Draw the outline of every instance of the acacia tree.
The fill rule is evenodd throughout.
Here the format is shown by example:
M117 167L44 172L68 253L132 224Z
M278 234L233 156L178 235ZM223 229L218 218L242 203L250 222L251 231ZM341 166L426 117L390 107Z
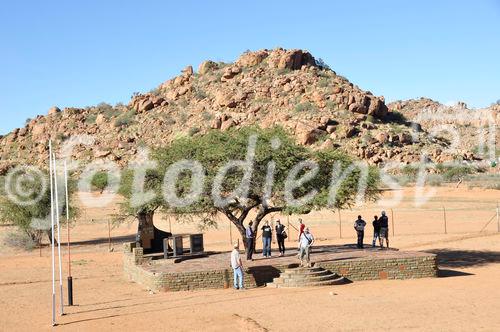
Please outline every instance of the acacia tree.
M340 173L348 169L353 162L346 155L334 150L315 152L299 145L280 128L262 129L250 127L224 132L212 131L202 136L184 138L174 141L170 146L157 150L154 155L160 166L158 170L160 174L166 174L173 165L183 160L196 160L203 168L203 187L196 200L186 206L175 206L164 200L161 205L164 211L175 214L179 218L201 217L202 224L214 223L214 217L218 212L227 217L237 228L246 244L245 222L251 212L255 211L253 230L257 230L260 222L270 213L277 212L288 214L298 213L302 214L322 208L345 208L354 204L361 173L360 169L354 168L336 183L336 196L331 200L332 169ZM193 178L201 175L188 170L178 174L174 183L176 196L182 197L191 193ZM377 197L378 175L374 168L369 168L365 178L366 186L362 194L364 199L372 200ZM304 179L291 188L287 188L290 172L295 169L295 179ZM253 137L257 137L253 156L250 161L248 152ZM316 192L313 198L303 203L299 199L312 191ZM239 190L241 183L248 182L248 190ZM251 165L250 176L245 168L245 161ZM227 165L232 161L241 161L232 167ZM223 181L220 181L221 169L225 170ZM218 196L223 200L225 204L220 204ZM297 169L296 165L303 166Z
M31 241L37 245L41 244L44 232L49 238L51 242L51 224L50 220L51 202L51 198L48 174L41 171L36 173L34 176L28 172L21 171L14 173L10 180L5 183L5 178L1 178L0 207L0 223L11 223L17 227L20 231L29 237ZM68 179L69 209L70 218L76 217L78 211L73 202L74 194L76 187L76 182L70 178ZM59 174L58 185L60 216L66 216L65 193L63 178ZM66 218L61 217L60 221L63 225L66 221Z

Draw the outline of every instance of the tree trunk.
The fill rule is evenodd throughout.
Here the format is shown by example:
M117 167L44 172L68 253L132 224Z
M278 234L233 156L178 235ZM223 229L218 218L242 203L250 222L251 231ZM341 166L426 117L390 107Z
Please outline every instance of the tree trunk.
M154 211L142 211L137 214L138 224L138 229L137 233L136 240L144 249L151 249L151 242L154 238L154 230L153 221Z
M246 229L243 224L244 223L239 223L239 221L231 221L236 227L240 234L243 242L243 245L245 249L247 248L247 244Z
M260 206L259 211L255 219L253 224L252 229L255 235L259 225L261 221L264 217L270 213L275 212L282 211L284 207L265 207L258 203L243 208L240 216L236 217L231 210L223 208L217 210L222 213L235 225L239 232L243 241L244 248L247 249L247 243L246 230L244 224L246 218L251 210ZM254 242L254 250L255 248L255 241Z

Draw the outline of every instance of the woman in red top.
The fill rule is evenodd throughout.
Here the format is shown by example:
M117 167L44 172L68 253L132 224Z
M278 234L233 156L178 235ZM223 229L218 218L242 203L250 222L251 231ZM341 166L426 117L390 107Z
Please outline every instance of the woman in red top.
M301 218L299 218L299 225L300 223L299 230L299 242L300 240L300 236L303 234L305 227Z

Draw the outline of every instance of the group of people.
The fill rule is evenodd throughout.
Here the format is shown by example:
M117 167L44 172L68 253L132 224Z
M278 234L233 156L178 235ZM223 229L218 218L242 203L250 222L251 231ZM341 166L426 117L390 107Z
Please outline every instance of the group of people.
M304 224L301 218L299 219L298 256L301 267L311 267L310 256L312 246L315 240L309 229ZM379 218L376 214L372 223L373 227L373 236L372 247L376 247L376 241L378 238L381 250L384 246L384 239L387 247L389 249L388 226L388 218L383 210ZM243 265L239 250L239 243L235 243L231 255L231 266L234 272L234 289L244 289L243 278ZM263 246L262 255L266 258L271 258L271 245L273 234L273 229L266 220L261 228ZM253 221L250 221L246 230L246 259L249 261L253 260L253 256L255 247L256 233L253 227ZM279 256L285 256L285 240L288 236L284 226L278 218L275 227L275 234L279 249ZM360 214L354 224L354 228L357 233L357 248L363 248L364 233L367 223L363 220Z
M299 219L299 235L298 239L299 243L298 251L299 251L300 266L311 266L310 259L310 252L311 247L314 243L314 236L310 233L309 228L305 227L302 219ZM235 243L231 256L231 266L234 272L234 289L243 289L243 265L239 250L239 243ZM263 248L262 255L266 258L271 258L272 228L267 220L261 228L262 234ZM248 226L246 229L246 259L252 261L254 252L256 235L253 229L253 221L250 221ZM278 218L275 225L276 239L279 249L279 256L285 256L285 240L288 236L285 227Z
M372 247L376 247L376 241L378 238L380 247L382 250L384 246L384 239L388 249L389 247L389 239L388 232L389 228L388 223L388 218L385 211L382 211L379 218L376 214L372 222L373 230L373 234ZM367 223L363 220L360 214L357 219L354 223L354 228L357 233L357 248L361 249L365 246L363 244L364 236L364 231Z
M263 249L262 253L263 257L270 258L271 256L272 228L266 220L261 229L262 233ZM285 253L285 240L288 236L286 232L285 227L278 218L275 225L276 239L279 249L279 256L283 256ZM253 254L254 252L256 235L253 229L253 221L250 221L248 227L246 228L247 254L247 260L253 260Z

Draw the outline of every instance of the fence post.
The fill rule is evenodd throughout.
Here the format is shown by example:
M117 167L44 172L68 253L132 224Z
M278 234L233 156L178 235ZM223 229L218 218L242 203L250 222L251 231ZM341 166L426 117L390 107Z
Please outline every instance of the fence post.
M109 219L107 220L108 226L108 249L110 252L111 248L111 234L110 221Z
M288 240L288 242L290 242L291 234L290 224L289 219L289 215L287 215L287 225L288 233L289 233L287 238Z
M446 210L444 205L443 204L443 209L444 225L444 234L447 234L447 225Z
M500 232L500 212L499 203L497 202L496 214L497 224L497 232Z
M394 216L393 209L391 209L391 220L392 236L394 237L395 232L394 227Z
M233 244L232 229L232 223L229 219L229 227L230 239L230 243Z
M342 239L342 223L340 209L338 209L339 226L339 231L340 239Z

